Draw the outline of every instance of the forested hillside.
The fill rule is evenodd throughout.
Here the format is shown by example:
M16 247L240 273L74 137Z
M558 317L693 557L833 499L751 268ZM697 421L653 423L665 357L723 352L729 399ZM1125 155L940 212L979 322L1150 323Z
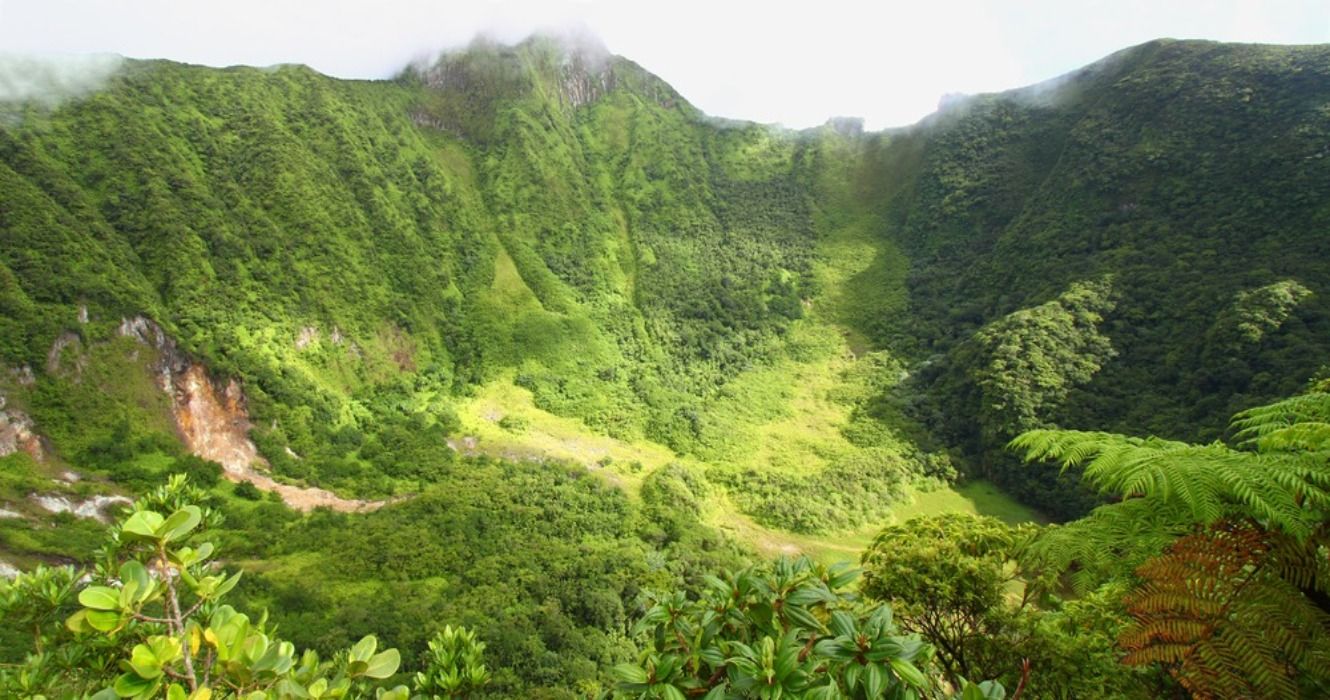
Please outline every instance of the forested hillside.
M1085 459L1042 443L1026 449L1050 463L1023 464L1006 444L1033 429L1099 430L1201 443L1239 438L1232 414L1295 394L1321 373L1330 342L1330 49L1159 41L1128 49L1045 85L957 100L913 127L865 134L852 119L801 132L707 117L650 72L595 45L537 37L512 47L480 41L382 81L340 81L299 66L215 69L161 61L126 61L97 92L58 104L0 102L0 564L14 572L48 564L97 564L112 579L120 559L154 560L118 539L102 550L102 533L130 501L168 517L198 506L227 568L245 572L227 600L256 616L266 608L286 639L327 656L368 635L401 651L403 672L434 669L455 645L485 644L484 692L497 697L583 697L611 691L704 696L742 665L698 656L707 644L761 668L764 641L828 656L787 679L794 696L831 684L850 697L958 692L999 693L985 678L1047 697L1150 697L1203 687L1186 677L1117 668L1112 641L1125 624L1126 563L1072 593L1054 584L1085 561L1025 557L1040 522L1078 519L1106 501L1145 496L1133 486L1079 478ZM45 597L52 609L0 634L4 665L76 631L121 633L153 601L122 600L124 629L79 596L96 627L41 631L74 611L72 577ZM930 632L929 587L948 577L981 583L984 609L964 613L991 642L966 654ZM798 552L819 560L768 565L738 576L726 635L690 642L701 614L664 594L716 584L706 575ZM85 657L29 658L23 677L0 670L1 687L39 693L91 658L114 670L114 645L90 645ZM1163 522L1125 562L1141 564L1189 527L1268 514L1243 495L1244 508ZM895 650L864 676L816 642L818 633L853 638L862 629ZM892 539L931 543L905 553L921 579L893 580ZM829 562L859 558L868 570L860 601ZM28 615L39 584L20 578L0 612ZM757 614L802 586L800 616ZM1007 520L951 521L937 513L963 507ZM176 531L142 525L141 540L166 548ZM1003 607L1011 586L1030 592L1017 609ZM1088 624L1103 634L1079 645L1073 631ZM171 560L184 572L203 565L186 553ZM193 484L155 492L175 472ZM388 677L345 671L348 684ZM210 615L220 592L198 593Z

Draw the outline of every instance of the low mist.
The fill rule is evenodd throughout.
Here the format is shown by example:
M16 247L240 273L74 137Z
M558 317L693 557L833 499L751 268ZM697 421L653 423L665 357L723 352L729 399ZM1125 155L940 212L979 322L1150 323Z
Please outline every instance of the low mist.
M32 103L48 108L57 106L65 101L85 96L101 88L124 64L124 57L112 54L99 54L79 56L41 56L0 53L0 103Z

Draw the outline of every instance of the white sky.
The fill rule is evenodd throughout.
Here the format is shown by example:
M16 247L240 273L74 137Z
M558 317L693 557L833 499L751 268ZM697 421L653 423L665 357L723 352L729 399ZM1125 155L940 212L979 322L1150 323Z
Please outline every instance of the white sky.
M583 0L382 0L375 2L327 0L0 0L0 52L55 54L110 52L138 58L165 58L209 65L303 63L336 77L387 78L413 58L464 44L479 31L514 41L538 29L584 28L599 36L611 49L663 77L699 108L713 115L804 127L819 124L834 115L864 116L870 128L910 124L933 110L944 93L1002 90L1054 77L1126 46L1162 36L1276 43L1330 43L1330 0L1083 0L848 2L843 0L739 2L686 0L655 2Z

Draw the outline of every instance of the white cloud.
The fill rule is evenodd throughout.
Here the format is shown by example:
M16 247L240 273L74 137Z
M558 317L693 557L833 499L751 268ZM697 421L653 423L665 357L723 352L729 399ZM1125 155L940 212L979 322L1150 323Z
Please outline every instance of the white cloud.
M117 55L99 54L60 56L39 56L0 53L0 101L33 101L46 106L51 106L65 99L78 97L98 89L123 63L123 59Z
M332 75L365 78L388 77L412 59L444 47L462 45L481 30L511 41L537 29L581 25L602 37L610 48L662 76L702 109L720 116L810 126L838 114L861 115L871 128L912 122L932 110L943 93L999 90L1054 77L1131 44L1162 36L1285 43L1330 42L1330 4L1322 0L1293 2L1100 0L1079 3L1056 0L916 2L739 2L687 0L648 3L623 0L483 0L467 2L396 0L368 3L345 0L231 0L221 4L173 0L0 0L0 52L113 52L135 57L161 57L212 65L300 62Z

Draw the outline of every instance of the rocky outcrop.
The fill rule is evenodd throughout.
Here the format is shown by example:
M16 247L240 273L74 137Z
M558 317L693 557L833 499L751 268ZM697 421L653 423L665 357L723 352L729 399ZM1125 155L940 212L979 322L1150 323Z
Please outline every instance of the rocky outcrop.
M53 343L47 354L46 365L47 374L54 374L61 368L63 356L66 350L73 348L76 353L81 349L81 341L78 334L67 331L59 335ZM80 360L78 367L82 369Z
M0 560L0 578L7 579L14 579L21 573L18 569L4 560Z
M296 349L301 350L317 342L320 337L319 330L313 326L306 326L301 328L297 336L294 344Z
M228 473L244 474L257 464L266 464L248 436L250 424L243 392L239 383L233 379L222 382L212 380L203 365L193 362L155 322L140 316L123 320L119 329L120 335L133 338L157 350L157 358L152 368L159 387L171 397L173 415L182 440L195 455L220 463Z
M343 511L368 511L382 506L384 502L345 499L323 489L298 487L277 482L264 472L268 464L249 437L251 425L242 385L234 379L221 380L211 377L204 366L190 359L155 322L140 316L123 320L119 332L155 349L159 353L153 368L159 387L171 397L173 416L181 438L194 455L220 463L228 479L237 482L247 481L264 490L278 493L289 506L301 510L326 507Z
M242 390L238 382L232 379L220 384L211 379L202 365L190 364L182 372L170 374L163 388L171 394L174 415L177 426L186 444L196 455L220 463L227 472L244 473L256 465L267 465L248 436L251 426Z
M71 513L77 517L92 518L104 523L109 523L111 519L110 507L116 505L128 506L133 503L129 498L122 496L94 496L82 501L76 501L66 496L46 494L30 496L31 500L43 509L51 513Z
M7 456L21 450L39 461L46 459L49 452L44 438L35 432L33 421L27 414L15 408L7 407L7 398L0 392L0 457Z
M616 83L616 76L610 68L611 57L602 46L579 45L574 47L563 55L563 61L559 67L560 89L560 100L564 105L575 108L594 102L605 94L614 90Z

